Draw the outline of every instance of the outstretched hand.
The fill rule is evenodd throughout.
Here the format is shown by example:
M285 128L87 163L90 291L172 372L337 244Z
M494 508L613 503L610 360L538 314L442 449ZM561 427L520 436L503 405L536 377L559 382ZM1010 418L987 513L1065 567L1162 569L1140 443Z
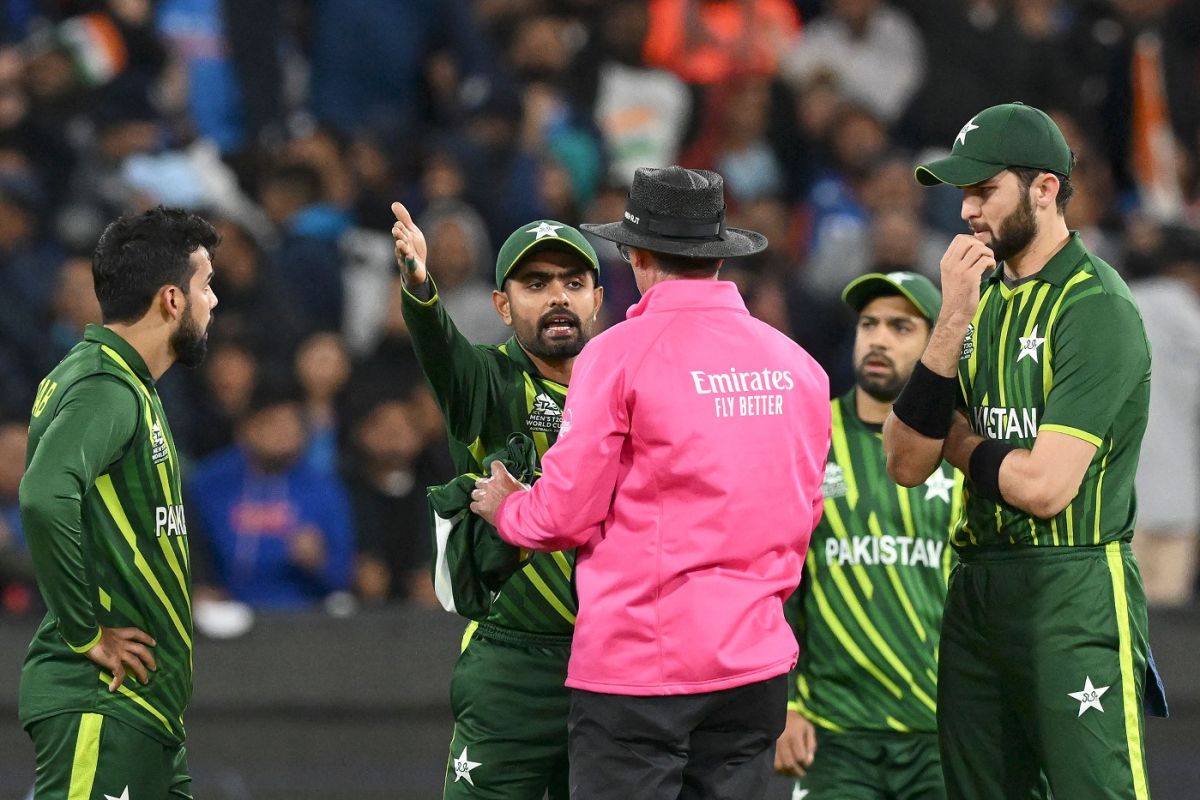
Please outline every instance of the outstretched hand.
M406 284L411 286L424 284L427 278L426 260L427 256L427 245L423 233L415 224L410 213L401 202L392 202L391 209L397 220L391 230L395 244L395 255L400 272Z
M482 517L491 524L495 525L497 512L503 500L516 491L529 490L528 486L520 482L509 473L502 462L497 460L491 463L491 477L478 479L472 495L471 511Z
M156 659L150 649L156 645L156 641L147 633L135 627L119 628L110 628L102 626L100 640L85 653L86 657L110 672L113 677L108 686L109 692L116 692L123 682L127 674L127 668L141 684L146 685L149 679L148 672L157 671Z

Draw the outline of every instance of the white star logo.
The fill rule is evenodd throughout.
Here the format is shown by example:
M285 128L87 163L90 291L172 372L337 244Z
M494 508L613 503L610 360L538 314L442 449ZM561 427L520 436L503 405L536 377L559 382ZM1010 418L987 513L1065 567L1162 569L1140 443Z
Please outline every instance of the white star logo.
M1109 686L1099 687L1094 687L1089 676L1086 676L1083 691L1068 693L1071 698L1080 702L1080 706L1078 716L1082 716L1088 709L1094 708L1103 714L1104 710L1100 701L1101 696L1110 688Z
M553 237L557 236L557 230L563 227L562 225L556 225L546 222L541 222L536 226L525 231L527 233L534 233L537 240L549 236Z
M796 786L793 791L792 800L803 800L809 795L810 791L806 789L802 789L798 786Z
M913 278L912 274L907 272L897 271L896 272L888 273L887 277L894 282L902 284L902 283Z
M973 124L975 119L974 117L966 123L959 132L955 140L956 144L961 144L965 145L965 140L968 133L975 130L979 129L979 126Z
M947 503L950 503L950 493L955 484L954 478L946 477L941 468L932 473L924 484L927 490L924 499L929 500L934 498L938 498Z
M467 748L468 747L464 746L462 753L453 763L455 772L455 783L464 778L470 785L475 786L470 772L475 768L481 765L481 762L474 762L469 759Z
M1019 337L1021 349L1017 359L1018 362L1027 356L1033 359L1037 363L1039 362L1038 349L1046 340L1039 337L1037 324L1035 325L1029 337Z
M126 786L119 797L115 797L105 794L105 800L129 800L129 791L128 786Z

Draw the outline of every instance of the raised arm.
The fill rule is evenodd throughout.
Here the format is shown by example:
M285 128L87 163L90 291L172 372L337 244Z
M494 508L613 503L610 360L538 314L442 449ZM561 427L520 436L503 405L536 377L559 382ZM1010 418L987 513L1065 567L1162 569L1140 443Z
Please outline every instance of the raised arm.
M426 265L427 247L424 236L403 204L396 202L391 207L397 221L392 227L398 270L404 283L402 312L409 329L415 352L452 435L467 442L477 435L486 408L478 396L481 386L485 386L488 367L487 356L462 335L446 312Z
M900 485L910 487L922 484L940 464L959 395L957 373L963 342L980 303L980 286L983 274L996 266L992 251L972 236L960 235L953 240L941 262L942 308L922 358L884 425L883 436L888 475Z

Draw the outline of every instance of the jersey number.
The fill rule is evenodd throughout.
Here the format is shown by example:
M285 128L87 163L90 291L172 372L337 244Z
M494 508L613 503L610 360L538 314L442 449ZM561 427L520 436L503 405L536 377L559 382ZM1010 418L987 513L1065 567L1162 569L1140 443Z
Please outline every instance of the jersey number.
M39 385L32 412L33 417L40 417L47 405L50 399L58 387L58 384L48 378L42 380Z

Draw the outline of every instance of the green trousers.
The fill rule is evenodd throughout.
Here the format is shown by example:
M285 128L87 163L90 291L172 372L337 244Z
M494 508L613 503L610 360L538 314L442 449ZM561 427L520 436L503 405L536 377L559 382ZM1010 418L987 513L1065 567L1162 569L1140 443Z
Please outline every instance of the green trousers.
M949 800L1008 800L1045 797L1044 778L1055 800L1147 800L1149 796L1145 758L1143 704L1148 646L1145 600L1139 571L1127 543L1093 547L1036 547L964 548L950 580L941 636L938 693L939 738Z
M817 748L813 763L804 778L798 780L793 797L805 800L946 800L936 734L859 731L835 732L817 728Z
M95 713L75 713L67 712L35 721L28 730L34 744L36 759L36 775L34 800L191 800L191 781L187 765L185 747L166 745L115 718Z
M533 636L482 623L469 630L451 679L451 701L455 724L447 765L444 795L445 800L522 800L568 800L567 724L570 700L564 684L570 652L569 637Z

